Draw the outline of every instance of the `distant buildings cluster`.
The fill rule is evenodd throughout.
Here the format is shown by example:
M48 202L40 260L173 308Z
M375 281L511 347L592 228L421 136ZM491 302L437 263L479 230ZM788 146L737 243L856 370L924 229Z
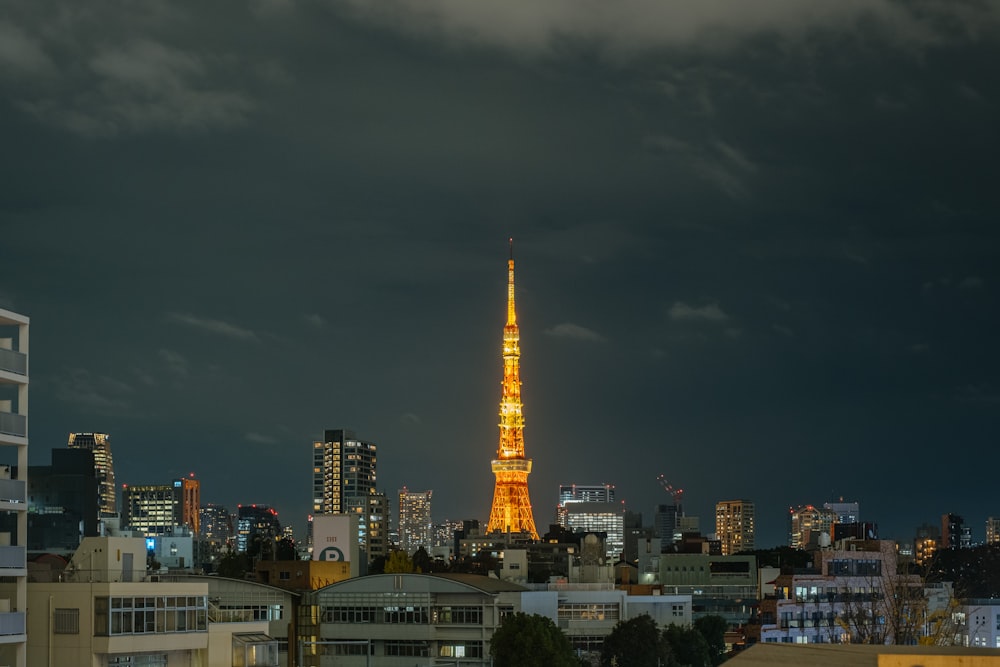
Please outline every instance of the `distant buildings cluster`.
M788 548L804 558L796 567L761 562L754 502L744 498L716 502L713 532L702 533L699 518L684 513L683 491L658 477L666 496L647 521L616 498L614 484L568 484L558 487L548 528L538 531L526 484L533 465L525 455L519 372L519 344L511 257L508 264L508 316L504 331L499 443L490 465L496 479L490 517L481 525L478 517L433 523L431 490L400 489L391 497L378 486L378 446L347 429L328 429L312 445L312 512L305 537L297 541L269 504L250 503L231 510L202 500L201 482L193 475L156 484L116 484L110 433L71 432L66 448L52 449L50 465L27 465L28 318L0 309L0 443L15 459L0 469L0 665L102 664L150 667L183 664L270 666L345 664L489 664L489 640L508 614L523 612L547 616L565 633L580 657L596 661L602 642L618 622L648 614L662 627L716 615L725 620L731 647L751 643L946 642L1000 647L1000 604L968 599L958 608L947 586L929 586L899 563L927 564L936 551L970 548L971 531L958 514L943 514L940 525L918 526L911 544L879 540L876 522L863 522L858 501L798 506L788 512ZM987 542L1000 544L1000 519L988 519Z

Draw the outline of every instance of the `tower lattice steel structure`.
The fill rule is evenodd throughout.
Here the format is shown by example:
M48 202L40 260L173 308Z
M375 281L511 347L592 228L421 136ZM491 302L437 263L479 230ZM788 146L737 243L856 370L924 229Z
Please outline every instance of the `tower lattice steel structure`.
M534 523L528 489L527 479L533 462L525 457L523 430L524 420L520 393L521 385L519 373L519 331L516 319L514 291L514 264L511 239L508 266L508 290L507 321L503 331L503 369L502 394L499 410L499 444L496 458L492 462L492 469L496 479L494 495L487 533L516 533L529 535L536 541L538 536Z

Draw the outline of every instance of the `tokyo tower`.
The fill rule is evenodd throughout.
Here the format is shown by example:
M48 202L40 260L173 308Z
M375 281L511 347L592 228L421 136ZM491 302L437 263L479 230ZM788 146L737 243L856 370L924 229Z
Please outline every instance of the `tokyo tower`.
M514 265L512 243L510 238L510 258L508 262L508 282L507 321L503 331L503 367L502 394L499 410L499 444L496 458L492 462L492 469L496 479L494 497L486 533L514 533L530 535L532 540L538 540L538 535L534 523L528 491L527 478L531 471L532 461L525 458L523 430L524 420L520 395L519 358L519 331L516 319L514 292Z

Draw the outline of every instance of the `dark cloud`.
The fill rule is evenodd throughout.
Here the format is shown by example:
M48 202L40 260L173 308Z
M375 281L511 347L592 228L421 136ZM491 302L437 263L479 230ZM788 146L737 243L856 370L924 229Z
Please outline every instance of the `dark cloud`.
M613 482L629 505L649 515L662 493L656 473L685 489L689 508L709 531L714 501L737 496L755 499L764 544L783 540L785 508L845 495L896 538L947 510L967 513L976 532L994 467L1000 359L996 353L999 197L995 182L1000 86L991 66L1000 56L996 3L868 0L822 5L781 0L741 3L422 2L225 1L201 4L43 1L7 4L0 14L0 304L32 317L31 457L39 462L73 430L111 430L121 480L141 484L196 470L209 502L270 502L297 525L308 510L311 442L326 428L350 428L380 444L380 481L390 495L400 486L433 489L437 518L483 517L490 503L509 236L514 237L528 454L536 522L546 525L559 483ZM899 509L944 446L976 453L979 465Z

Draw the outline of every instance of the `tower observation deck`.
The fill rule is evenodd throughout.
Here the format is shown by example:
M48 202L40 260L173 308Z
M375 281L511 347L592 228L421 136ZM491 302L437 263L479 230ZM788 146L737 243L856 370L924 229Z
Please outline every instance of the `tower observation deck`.
M519 374L519 331L516 318L514 291L514 264L511 239L510 243L511 251L508 267L507 321L503 331L503 368L502 395L499 408L499 443L496 457L492 462L492 470L496 479L493 502L486 533L507 533L528 535L534 540L538 539L532 513L527 481L532 465L531 459L525 458L524 438L523 434L524 420L520 392L521 384Z

